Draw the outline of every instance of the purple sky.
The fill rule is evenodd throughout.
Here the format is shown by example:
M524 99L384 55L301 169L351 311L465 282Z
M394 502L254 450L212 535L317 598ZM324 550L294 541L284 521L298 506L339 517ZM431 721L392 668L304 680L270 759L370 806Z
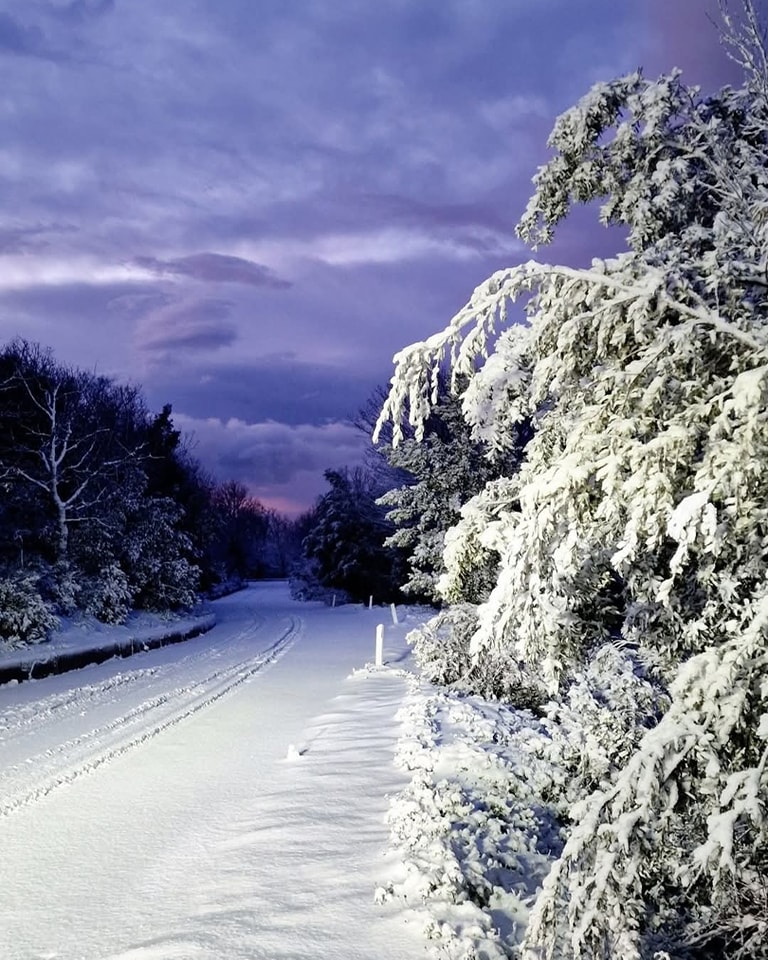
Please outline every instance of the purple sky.
M376 386L389 379L394 351L441 328L489 273L530 256L513 235L554 118L597 82L642 66L650 77L675 66L708 89L739 78L721 51L712 22L716 0L0 0L0 338L20 335L51 347L59 360L141 384L153 410L172 402L176 424L195 436L195 453L218 478L240 478L266 503L296 513L324 489L323 469L355 462L366 439L348 422ZM611 249L586 217L577 217L543 258L582 263Z

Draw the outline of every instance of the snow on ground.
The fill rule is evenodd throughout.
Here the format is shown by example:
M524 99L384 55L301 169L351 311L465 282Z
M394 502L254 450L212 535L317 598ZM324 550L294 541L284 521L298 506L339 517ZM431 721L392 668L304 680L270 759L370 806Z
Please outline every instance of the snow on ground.
M213 603L218 626L193 640L65 674L0 687L0 956L5 960L349 960L406 960L431 954L449 960L495 960L516 954L532 899L561 843L556 813L540 800L561 773L547 761L547 731L528 715L429 685L417 675L405 637L426 613L402 608L399 625L392 625L389 610L293 602L284 583L265 583ZM385 667L373 667L375 628L385 623ZM108 642L109 630L93 634L92 643Z
M530 714L447 689L439 689L411 674L408 679L409 692L398 715L402 725L395 763L412 775L406 787L391 799L388 817L398 864L376 895L379 902L399 901L413 908L414 916L442 960L497 960L517 956L534 898L555 856L559 855L563 839L557 810L543 800L563 773L548 758L550 739L545 727Z
M395 716L406 692L406 679L397 661L405 662L407 624L386 627L384 656L392 667L363 669L373 656L375 623L388 621L389 611L292 602L283 584L265 584L215 602L219 624L207 634L187 642L54 677L0 688L0 876L3 886L0 955L6 960L197 960L201 958L326 958L342 960L423 957L424 945L419 926L399 904L376 905L373 892L394 865L387 859L386 797L403 788L408 778L392 763L400 725Z

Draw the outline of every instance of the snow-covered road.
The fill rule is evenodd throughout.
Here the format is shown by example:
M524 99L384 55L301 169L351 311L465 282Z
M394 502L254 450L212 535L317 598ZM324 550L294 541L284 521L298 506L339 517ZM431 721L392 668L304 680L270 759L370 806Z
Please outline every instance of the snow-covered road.
M371 659L375 625L383 613L354 607L330 608L290 601L284 584L263 584L215 603L219 622L214 631L186 643L36 682L0 688L0 952L2 960L117 960L196 960L200 958L324 958L341 960L424 957L423 940L394 908L375 906L372 893L385 868L387 794L402 788L405 778L392 764L398 729L394 718L406 689L398 670L352 672ZM387 628L385 654L391 662L405 655L404 626Z

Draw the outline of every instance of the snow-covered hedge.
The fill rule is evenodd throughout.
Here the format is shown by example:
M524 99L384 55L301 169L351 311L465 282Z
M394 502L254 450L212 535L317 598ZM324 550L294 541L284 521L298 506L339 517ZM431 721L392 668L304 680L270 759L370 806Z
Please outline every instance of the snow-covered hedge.
M460 603L446 608L408 634L407 639L414 647L415 658L424 678L434 683L454 686L458 689L481 694L486 697L503 699L521 708L539 707L544 701L539 690L527 680L505 654L480 658L472 656L470 644L478 625L478 607L472 604Z
M121 624L125 622L131 607L133 598L127 576L117 563L111 563L104 567L99 575L88 579L84 588L85 611L104 623Z

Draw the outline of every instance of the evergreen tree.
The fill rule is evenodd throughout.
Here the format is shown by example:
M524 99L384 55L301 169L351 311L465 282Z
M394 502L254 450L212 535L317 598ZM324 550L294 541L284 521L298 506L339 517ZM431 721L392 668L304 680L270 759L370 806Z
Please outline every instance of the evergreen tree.
M345 470L329 470L324 474L331 489L320 498L311 514L311 526L302 544L303 561L296 579L304 584L296 589L305 595L312 590L313 583L326 590L336 591L355 601L366 601L372 594L377 601L389 601L399 598L398 584L402 573L401 558L395 549L385 546L385 540L393 531L376 500L381 491L374 477L360 468Z
M617 639L667 692L669 707L658 725L642 735L626 766L575 810L572 835L536 903L523 952L532 960L585 957L719 956L768 957L768 821L764 802L768 785L768 654L768 546L768 63L754 4L746 0L743 32L725 11L729 43L745 69L745 86L704 97L674 72L651 82L638 73L597 87L557 121L549 143L557 155L536 175L536 192L518 229L522 238L545 243L573 203L600 201L601 219L626 228L627 252L583 270L531 262L499 272L482 284L444 332L401 352L383 419L394 419L395 440L406 408L417 435L422 436L438 371L448 359L455 377L471 377L462 402L476 436L498 451L509 448L512 425L533 417L536 431L519 474L490 484L472 504L477 542L500 553L499 575L469 644L476 660L504 655L521 688L563 699L577 673ZM527 296L527 322L512 324L495 340L495 330L508 319L509 303ZM489 358L475 375L477 357Z
M423 439L418 443L413 437L404 438L397 446L388 444L382 449L390 465L408 476L405 482L386 492L377 502L388 508L387 518L397 528L385 543L403 551L408 559L409 576L403 585L405 594L438 603L445 597L440 588L440 579L446 572L444 557L447 532L460 521L462 507L493 478L513 469L527 438L526 425L514 428L520 440L516 455L493 460L487 455L483 444L472 437L471 429L463 417L460 398L450 393L444 379L440 382L440 395L425 423ZM451 601L478 602L486 597L492 584L498 559L494 552L488 551L480 563L477 554L461 575L453 575L451 589L445 579L443 585Z

